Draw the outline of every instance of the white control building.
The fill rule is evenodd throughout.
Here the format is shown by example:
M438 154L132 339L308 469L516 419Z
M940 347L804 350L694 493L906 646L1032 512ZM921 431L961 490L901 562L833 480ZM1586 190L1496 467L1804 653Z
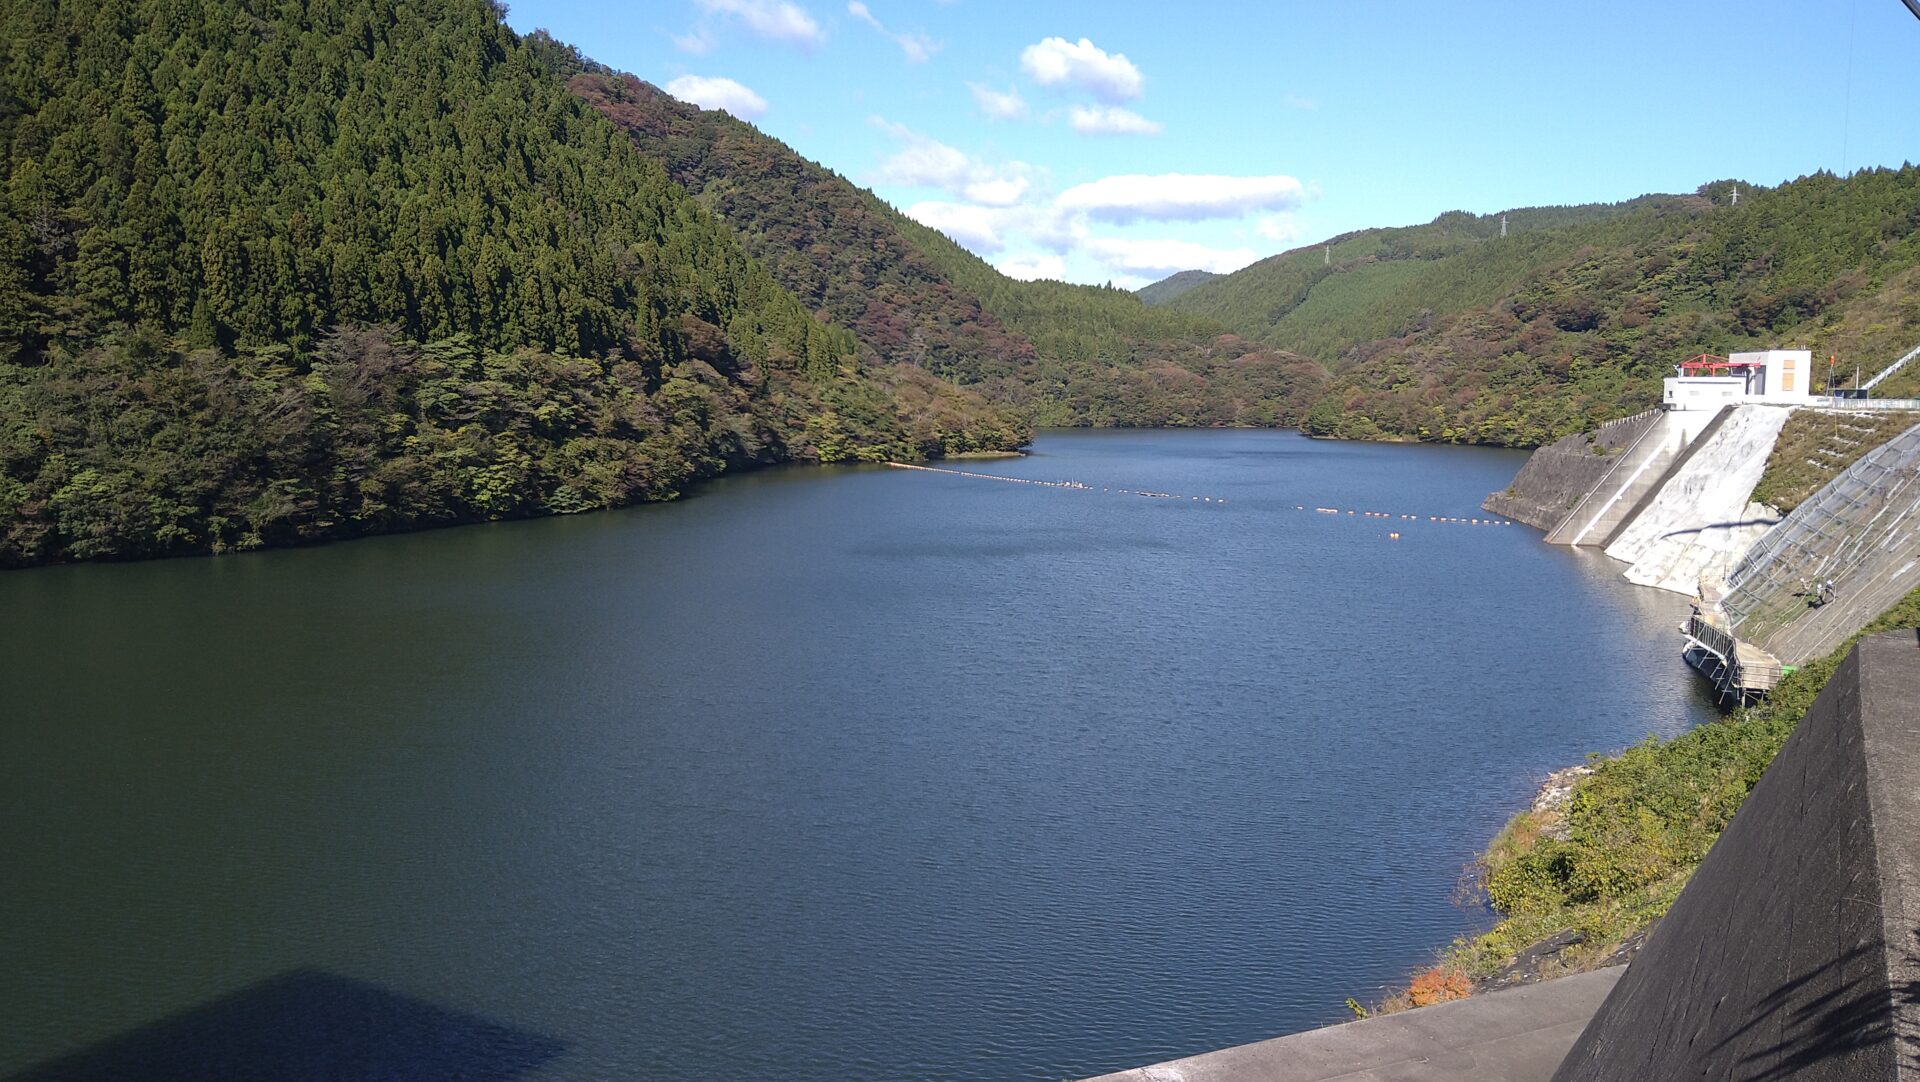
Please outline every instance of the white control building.
M1731 404L1809 404L1814 378L1812 355L1810 350L1772 350L1731 354L1724 358L1703 354L1676 367L1676 376L1665 379L1663 406L1673 411L1716 410Z

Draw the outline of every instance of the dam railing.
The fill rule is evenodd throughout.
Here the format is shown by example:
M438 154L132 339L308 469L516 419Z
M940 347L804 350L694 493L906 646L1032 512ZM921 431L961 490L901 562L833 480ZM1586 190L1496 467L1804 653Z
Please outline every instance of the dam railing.
M1818 408L1863 411L1887 411L1920 410L1920 399L1909 398L1901 399L1882 399L1815 396L1812 403Z
M1861 385L1863 390L1870 390L1902 368L1920 354L1920 345L1911 350Z

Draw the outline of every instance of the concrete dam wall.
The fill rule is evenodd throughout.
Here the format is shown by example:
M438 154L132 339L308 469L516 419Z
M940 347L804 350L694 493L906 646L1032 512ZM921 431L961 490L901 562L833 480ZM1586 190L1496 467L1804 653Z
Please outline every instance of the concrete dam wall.
M1662 419L1664 413L1657 409L1607 423L1593 432L1569 436L1534 451L1508 490L1490 495L1482 505L1486 510L1547 531L1553 530L1622 461L1622 455Z
M1688 594L1698 590L1703 574L1721 576L1780 519L1779 514L1748 499L1764 470L1773 446L1791 411L1768 406L1742 406L1722 411L1651 492L1641 500L1605 546L1605 554L1631 565L1624 574L1630 582Z
M1832 478L1787 516L1750 499L1791 416L1801 407L1743 404L1717 411L1674 411L1623 419L1613 430L1565 439L1536 452L1508 489L1485 503L1546 530L1548 542L1601 548L1624 565L1623 578L1698 599L1697 608L1742 645L1791 666L1825 655L1920 584L1920 425L1911 425L1877 447L1857 434L1888 432L1899 418L1920 419L1915 413L1880 407L1873 414L1881 419L1865 426L1824 408L1815 416L1836 418L1834 447L1855 446L1853 462L1824 445L1807 450L1803 430L1787 456L1805 455L1813 476ZM1798 462L1783 467L1807 475ZM1857 438L1837 439L1843 429ZM1620 448L1602 455L1595 448Z
M1624 450L1619 461L1576 501L1576 505L1558 524L1548 529L1549 543L1603 547L1647 495L1657 487L1703 429L1717 418L1704 412L1663 412L1651 423L1641 437Z
M1920 1078L1920 741L1920 644L1909 630L1864 639L1837 672L1554 1074L1553 1082L1639 1082L1652 1079L1795 1080L1909 1080Z

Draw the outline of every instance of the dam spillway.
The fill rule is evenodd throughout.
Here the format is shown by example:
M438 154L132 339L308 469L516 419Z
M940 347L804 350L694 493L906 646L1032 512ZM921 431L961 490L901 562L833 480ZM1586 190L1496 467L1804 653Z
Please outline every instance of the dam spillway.
M1605 546L1606 554L1630 565L1624 576L1631 582L1684 593L1694 592L1704 574L1723 573L1780 519L1778 513L1749 499L1791 410L1774 406L1741 406L1722 411L1637 505Z
M1658 411L1634 442L1622 449L1618 458L1586 491L1570 493L1567 511L1557 523L1547 526L1549 543L1604 547L1650 491L1654 491L1699 435L1712 424L1714 417L1696 412Z

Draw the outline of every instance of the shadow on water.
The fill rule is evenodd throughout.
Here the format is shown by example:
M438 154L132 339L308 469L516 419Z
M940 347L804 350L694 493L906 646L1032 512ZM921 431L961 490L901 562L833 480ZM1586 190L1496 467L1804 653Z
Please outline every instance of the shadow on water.
M212 1079L357 1082L394 1080L504 1082L548 1063L565 1049L559 1041L314 968L293 970L12 1076L6 1082L196 1082Z

